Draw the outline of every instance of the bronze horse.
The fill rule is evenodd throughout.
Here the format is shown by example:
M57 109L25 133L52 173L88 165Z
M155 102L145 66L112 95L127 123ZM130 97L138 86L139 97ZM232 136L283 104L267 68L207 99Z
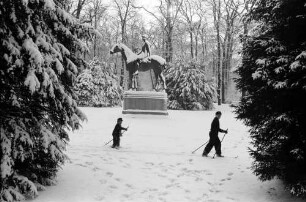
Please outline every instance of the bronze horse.
M145 69L153 70L155 77L155 84L154 89L157 90L158 86L158 78L161 80L164 91L166 89L166 85L165 78L163 74L163 70L165 69L166 61L161 57L157 55L152 55L146 58L140 59L138 55L132 52L132 50L122 43L118 43L114 45L110 51L110 54L112 54L120 52L123 58L126 63L127 69L129 70L130 74L130 78L136 70L137 66L136 62L139 61L140 63L139 68L142 68L142 66L146 66L147 68Z

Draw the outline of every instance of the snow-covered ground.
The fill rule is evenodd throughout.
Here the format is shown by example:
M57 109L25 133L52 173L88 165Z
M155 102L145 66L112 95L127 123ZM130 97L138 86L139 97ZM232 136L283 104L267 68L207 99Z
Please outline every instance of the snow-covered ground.
M71 140L66 152L71 159L58 174L58 185L46 188L33 202L83 202L106 201L114 202L121 201L168 201L172 202L177 201L238 201L249 202L256 201L260 202L271 201L279 202L284 201L303 201L292 197L284 191L281 181L260 182L250 169L252 160L247 151L250 142L248 130L241 122L236 120L234 115L228 106L222 106L221 110L223 114L220 121L221 128L230 130L222 145L222 152L227 157L212 159L214 149L210 152L210 157L205 158L201 156L203 148L199 149L195 154L191 154L192 151L208 140L208 133L215 111L169 111L169 116L133 115L121 115L121 108L81 108L88 117L88 122L83 124L83 129L71 134ZM123 126L131 126L121 139L121 149L117 150L103 145L112 138L111 134L118 117L124 117ZM220 140L224 134L219 134Z

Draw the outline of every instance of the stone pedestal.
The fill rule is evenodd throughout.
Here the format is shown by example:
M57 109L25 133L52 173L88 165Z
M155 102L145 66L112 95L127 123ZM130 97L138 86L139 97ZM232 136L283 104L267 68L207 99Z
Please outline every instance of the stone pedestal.
M167 95L165 92L143 91L126 91L123 96L123 114L149 114L164 115L168 115L167 108Z

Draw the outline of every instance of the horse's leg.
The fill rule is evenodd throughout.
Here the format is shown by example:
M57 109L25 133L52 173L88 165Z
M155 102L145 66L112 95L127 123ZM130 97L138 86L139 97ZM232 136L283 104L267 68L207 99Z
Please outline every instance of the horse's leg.
M154 69L154 74L155 74L155 90L157 91L158 90L159 80L158 79L159 78L159 73ZM154 68L154 67L153 67Z
M166 90L167 86L166 88L166 84L165 77L161 71L159 75L161 82L162 80L163 85L163 89Z

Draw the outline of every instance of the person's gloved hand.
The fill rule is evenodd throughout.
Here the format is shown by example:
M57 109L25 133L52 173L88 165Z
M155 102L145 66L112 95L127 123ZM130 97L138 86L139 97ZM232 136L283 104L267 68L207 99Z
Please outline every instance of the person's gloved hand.
M225 134L229 133L228 132L228 128L226 131L225 129Z

